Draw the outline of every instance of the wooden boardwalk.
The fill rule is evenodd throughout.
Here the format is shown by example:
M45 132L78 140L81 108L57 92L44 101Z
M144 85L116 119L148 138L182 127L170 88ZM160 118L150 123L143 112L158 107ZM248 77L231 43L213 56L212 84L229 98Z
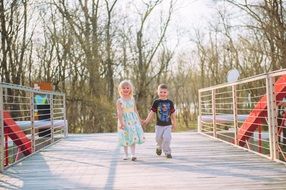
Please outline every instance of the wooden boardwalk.
M0 174L0 189L8 189L12 190L17 189L37 190L52 189L96 189L151 189L169 190L170 189L215 190L268 189L286 189L286 166L272 161L241 149L236 148L231 145L215 140L194 132L188 132L184 133L174 133L172 145L173 151L173 159L167 159L163 156L159 156L155 155L155 145L154 134L146 134L147 142L142 145L137 146L137 151L138 161L135 162L122 160L123 150L118 147L116 134L71 135L67 138L52 146L32 156L18 164L7 169L4 174Z

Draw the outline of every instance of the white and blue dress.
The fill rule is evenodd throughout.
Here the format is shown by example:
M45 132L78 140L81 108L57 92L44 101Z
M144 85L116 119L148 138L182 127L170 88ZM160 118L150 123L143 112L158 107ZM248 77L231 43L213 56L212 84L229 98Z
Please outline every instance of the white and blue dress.
M119 144L122 146L129 146L135 144L133 143L140 144L141 144L145 142L145 138L141 123L139 118L135 111L135 102L133 98L129 99L118 98L120 99L118 100L121 104L122 108L122 113L123 121L125 125L124 129L120 129L118 125L118 130ZM120 123L118 120L118 124Z

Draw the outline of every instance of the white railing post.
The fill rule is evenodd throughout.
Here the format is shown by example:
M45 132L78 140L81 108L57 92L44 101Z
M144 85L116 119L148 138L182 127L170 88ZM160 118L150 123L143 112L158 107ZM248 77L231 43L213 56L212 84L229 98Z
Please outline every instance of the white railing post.
M199 108L198 113L197 121L198 123L198 129L197 127L198 132L201 132L202 131L201 126L201 93L199 90L198 97L199 101L199 105L198 110Z
M64 116L64 137L67 137L68 135L68 125L66 115L66 98L64 94L63 96L63 102Z
M238 144L238 128L237 113L237 102L236 87L235 85L232 85L232 95L233 105L232 103L233 111L233 123L235 131L234 137L234 141L237 146Z
M34 119L35 121L35 116L34 112L35 112L34 108L35 104L34 101L35 103L34 97L35 99L35 94L34 92L30 92L30 111L31 127L31 138L32 148L32 152L35 152L36 150L35 135L35 124Z
M276 102L275 83L275 79L276 78L267 76L266 81L267 102L267 104L268 122L269 140L270 158L273 160L278 158L279 154L278 152L277 145L278 141L276 133L277 133L277 109Z
M5 137L4 130L4 126L3 109L3 88L1 84L0 86L0 141L1 139L0 146L1 144L0 149L0 172L2 173L4 169L4 158L5 160L4 152L5 140L3 139L5 139L4 135Z
M213 130L213 136L216 137L217 137L216 124L216 108L215 110L216 103L215 98L216 94L216 90L214 88L212 91L212 114Z
M54 97L53 99L54 94L52 93L48 96L50 96L50 115L51 127L50 131L51 129L51 142L54 143L54 116L53 111L54 113L53 105L55 104L53 103Z

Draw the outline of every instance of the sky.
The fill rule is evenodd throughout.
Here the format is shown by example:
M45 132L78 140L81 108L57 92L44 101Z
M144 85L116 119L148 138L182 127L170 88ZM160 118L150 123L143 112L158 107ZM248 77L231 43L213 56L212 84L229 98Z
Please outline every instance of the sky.
M191 44L190 39L191 39L195 29L201 29L207 27L208 23L212 18L216 11L216 3L212 0L178 0L173 16L173 21L170 25L169 31L171 35L174 38L172 43L175 43L175 40L177 36L177 32L179 32L180 44L180 48L187 48L192 45Z
M205 27L212 16L215 12L216 5L219 0L172 0L175 2L174 9L171 20L171 22L169 25L168 31L175 39L178 31L180 35L180 39L183 39L189 32L193 32L194 28L198 28ZM120 2L119 6L122 12L124 12L128 15L136 14L137 11L136 8L139 9L141 8L146 9L142 2L148 2L149 0L139 0L137 1L129 0ZM163 7L155 10L152 14L154 19L152 23L153 25L154 23L158 24L159 15L162 8L166 15L169 7L170 0L164 0L162 4L159 5ZM150 0L154 2L156 0Z
M168 36L168 45L173 49L179 42L179 47L176 49L182 49L186 50L191 49L190 47L194 45L191 41L191 38L195 38L193 36L194 30L198 28L203 29L201 28L207 27L208 23L212 18L216 11L216 7L218 0L172 0L176 1L175 8L173 13L171 22L169 26L167 34ZM117 6L123 13L130 14L135 14L136 10L134 7L134 5L136 2L142 5L142 1L126 0L121 0ZM168 5L171 0L164 0L166 11L168 10ZM160 16L156 16L152 18L158 19ZM143 0L147 2L149 0ZM42 33L41 29L39 33Z
M210 19L212 14L214 13L215 9L214 5L213 0L179 0L178 3L176 11L175 9L174 18L175 22L182 27L188 28L189 27L195 27L204 25L208 19Z
M210 31L210 25L217 26L221 22L218 15L218 10L222 11L225 10L225 13L229 19L228 21L232 25L240 25L244 22L248 22L242 11L236 7L231 5L227 3L222 0L177 0L176 8L173 15L173 21L169 27L169 40L172 44L176 44L176 39L180 39L178 50L183 49L184 51L189 50L195 46L191 39L196 39L195 35L195 31L199 30L207 35L208 31ZM232 35L236 35L235 31L232 31ZM238 32L241 33L240 29ZM178 30L179 32L179 37L178 34Z

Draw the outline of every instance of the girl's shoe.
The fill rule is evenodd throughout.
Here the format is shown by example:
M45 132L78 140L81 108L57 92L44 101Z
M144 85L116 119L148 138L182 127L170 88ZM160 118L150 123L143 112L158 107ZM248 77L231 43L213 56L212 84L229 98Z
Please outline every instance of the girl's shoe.
M123 158L123 160L128 160L128 156L126 154Z
M158 148L156 148L156 153L159 157L162 153L162 149Z

